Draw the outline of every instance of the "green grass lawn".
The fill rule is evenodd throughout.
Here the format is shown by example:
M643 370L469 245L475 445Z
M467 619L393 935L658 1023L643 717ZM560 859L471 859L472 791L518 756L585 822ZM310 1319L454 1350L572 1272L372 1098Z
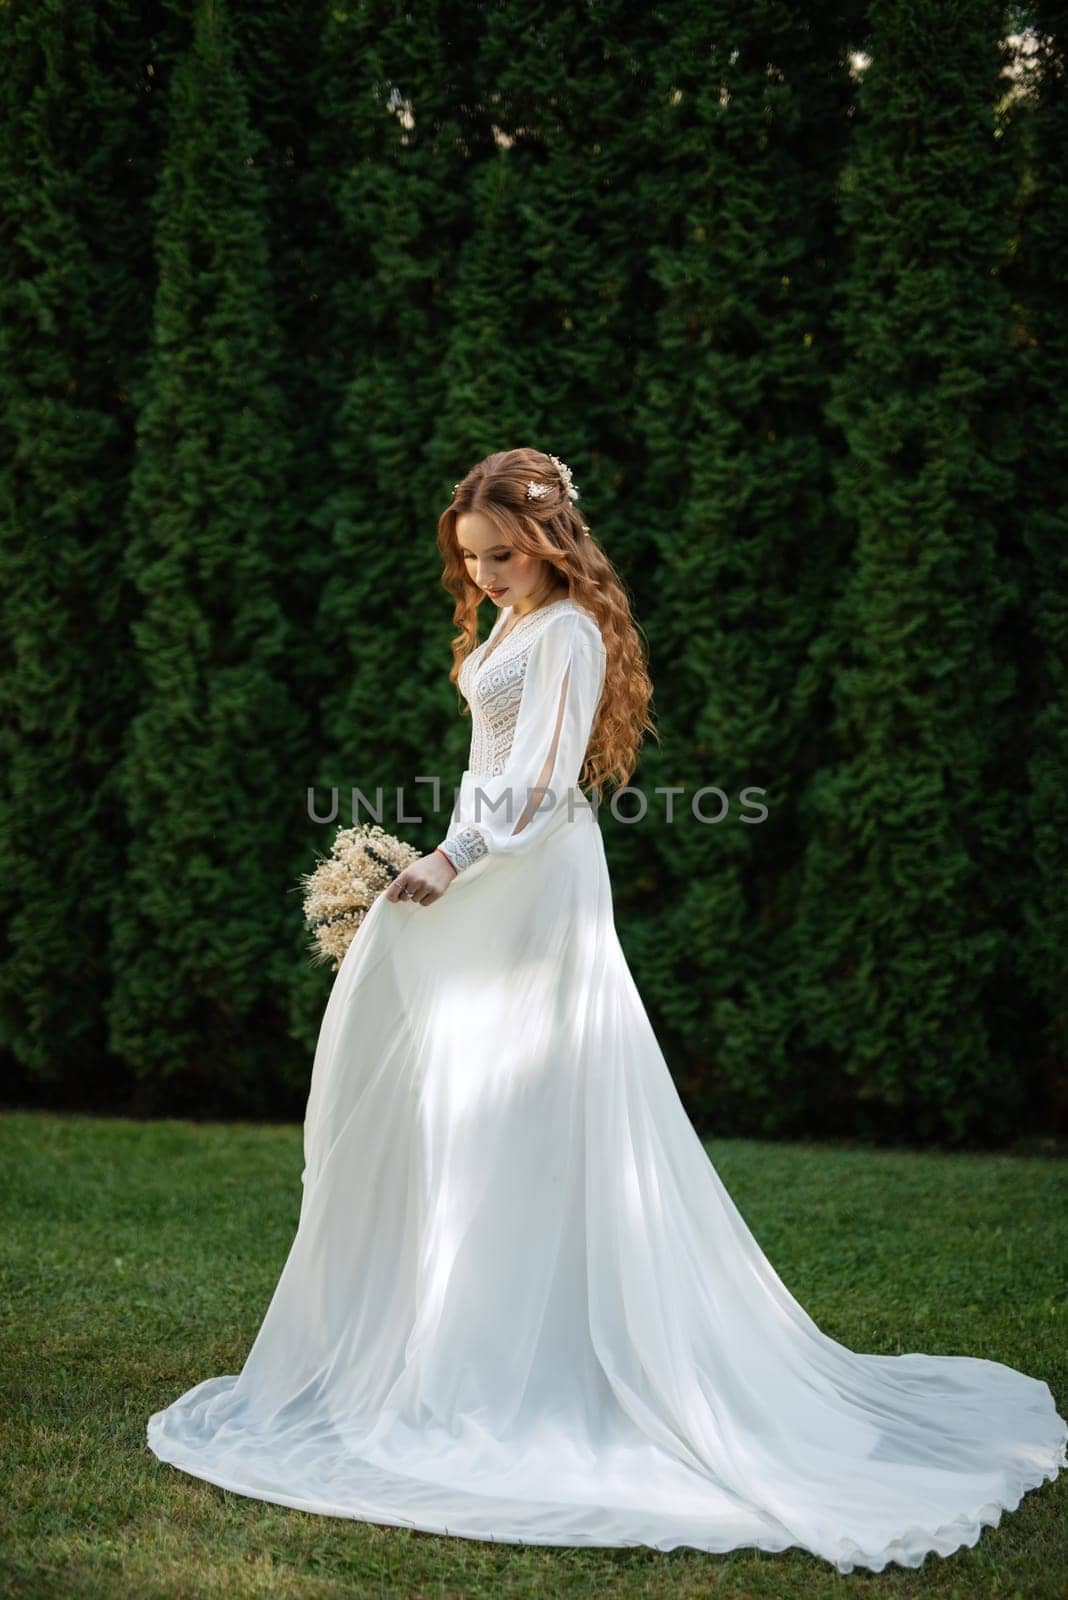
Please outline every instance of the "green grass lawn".
M846 1575L798 1549L775 1554L505 1546L321 1517L237 1496L158 1462L144 1443L147 1416L205 1377L239 1372L286 1258L300 1211L302 1154L300 1127L141 1122L29 1113L0 1115L4 1201L3 1538L0 1591L4 1596L135 1597L426 1597L714 1596L776 1600L833 1595L1054 1597L1068 1595L1065 1523L1068 1472L1034 1490L973 1548L918 1568ZM1032 1157L925 1154L724 1139L707 1146L718 1172L781 1277L825 1332L861 1352L970 1354L1002 1361L1049 1382L1064 1415L1068 1389L1064 1279L1068 1225L1063 1162Z

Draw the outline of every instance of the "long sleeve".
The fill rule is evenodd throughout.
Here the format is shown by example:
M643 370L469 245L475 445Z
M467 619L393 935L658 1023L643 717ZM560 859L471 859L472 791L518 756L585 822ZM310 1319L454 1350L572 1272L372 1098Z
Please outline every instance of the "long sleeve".
M504 855L528 848L545 833L558 812L581 795L577 786L604 683L606 651L596 624L585 613L572 611L548 621L531 645L514 734L503 773L490 776L470 776L474 798L453 821L440 847L460 873L484 854Z

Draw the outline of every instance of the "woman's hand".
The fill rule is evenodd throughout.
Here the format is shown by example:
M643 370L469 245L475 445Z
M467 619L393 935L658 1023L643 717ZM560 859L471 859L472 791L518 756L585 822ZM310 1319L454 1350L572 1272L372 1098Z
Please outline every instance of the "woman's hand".
M442 853L434 851L403 869L384 892L386 899L393 901L403 900L424 905L431 904L443 895L456 875L456 871ZM403 891L407 889L411 892L407 897Z

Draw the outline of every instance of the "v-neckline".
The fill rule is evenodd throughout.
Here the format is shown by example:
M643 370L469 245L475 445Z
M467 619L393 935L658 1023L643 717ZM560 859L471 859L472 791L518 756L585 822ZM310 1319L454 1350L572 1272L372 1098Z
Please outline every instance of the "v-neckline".
M481 670L496 651L499 646L529 619L534 617L570 599L570 595L566 595L522 615L510 626L506 624L494 641L492 633L487 638L486 645L492 642L492 646L482 657L478 665ZM508 606L504 610L512 612L512 607Z

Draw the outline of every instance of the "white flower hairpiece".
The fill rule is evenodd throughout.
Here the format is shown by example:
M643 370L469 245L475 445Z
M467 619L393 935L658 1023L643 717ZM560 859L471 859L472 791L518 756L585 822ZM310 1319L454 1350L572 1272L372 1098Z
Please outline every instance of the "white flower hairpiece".
M570 499L575 503L580 497L578 489L574 485L570 468L555 455L550 454L549 458L552 462ZM539 500L551 494L552 486L531 479L527 484L526 495L527 500ZM584 534L589 538L590 528L583 522L581 526Z
M576 503L580 498L578 489L574 485L570 468L555 455L550 454L549 457L558 473L569 498ZM539 484L536 480L532 480L527 484L526 497L529 500L541 499L551 493L551 485Z

